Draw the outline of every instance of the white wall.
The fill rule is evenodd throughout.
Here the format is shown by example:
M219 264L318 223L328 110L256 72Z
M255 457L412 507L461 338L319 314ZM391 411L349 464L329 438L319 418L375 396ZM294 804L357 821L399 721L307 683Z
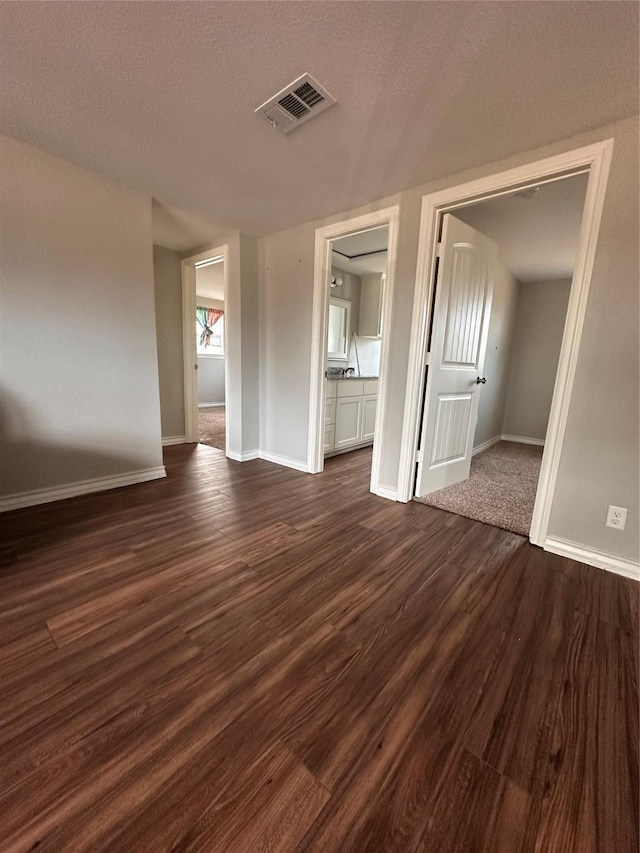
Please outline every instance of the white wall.
M487 383L481 387L479 409L474 441L476 447L502 434L510 364L520 283L499 260L496 265L486 356L483 374L487 379Z
M198 404L224 404L225 400L225 362L223 357L197 356L198 370Z
M347 367L353 367L356 375L375 377L379 376L381 356L381 348L382 340L365 337L357 336L352 340Z
M257 239L246 235L240 235L239 245L241 299L241 342L242 444L243 453L257 451L259 447L259 337L260 333L259 316L260 305L259 282L259 252Z
M0 403L0 495L9 495L160 467L162 460L151 233L151 198L118 183L98 176L13 139L0 136L0 317Z
M545 440L563 335L571 284L570 278L539 282L525 282L521 286L516 315L514 336L502 433L506 434Z
M639 497L640 405L639 306L639 182L638 119L629 119L603 135L615 135L615 147L600 231L574 387L550 524L550 534L588 545L607 553L638 561L640 516ZM626 530L622 532L603 526L608 503L629 508Z
M360 214L400 203L400 217L393 315L390 331L390 359L385 444L381 449L382 485L395 490L397 481L419 231L421 201L423 194L614 136L613 159L575 383L550 525L549 533L622 558L637 559L640 515L638 471L639 428L638 289L638 119L634 118L426 184L360 208L306 224L262 239L261 322L261 448L306 462L310 377L310 353L315 229ZM625 532L604 528L604 514L608 503L629 507L629 519Z
M162 437L179 437L185 434L182 320L181 264L179 253L159 246L154 246L153 251L158 363L162 433Z

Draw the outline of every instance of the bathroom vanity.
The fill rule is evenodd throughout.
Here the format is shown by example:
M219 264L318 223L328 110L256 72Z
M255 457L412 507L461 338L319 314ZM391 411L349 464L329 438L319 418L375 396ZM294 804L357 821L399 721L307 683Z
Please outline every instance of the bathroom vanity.
M325 426L324 435L324 448L325 456L373 444L378 391L378 377L351 377L326 378Z

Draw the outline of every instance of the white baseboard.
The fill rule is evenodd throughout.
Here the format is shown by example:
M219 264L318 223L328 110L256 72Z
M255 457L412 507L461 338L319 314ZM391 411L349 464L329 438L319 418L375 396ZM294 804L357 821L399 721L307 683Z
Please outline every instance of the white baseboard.
M538 439L529 437L506 434L502 434L500 437L500 440L513 442L533 445L538 446L544 446L545 442L543 439Z
M397 489L381 485L378 485L375 490L376 491L372 490L372 493L389 500L396 501L398 500Z
M480 444L473 448L472 455L474 456L482 452L502 440L502 435L497 435L492 438Z
M0 498L0 513L20 508L52 502L86 494L132 485L166 477L166 472L164 466L156 467L123 474L72 483L62 486L53 487L10 495Z
M261 450L259 453L259 457L264 460L270 462L286 467L306 473L308 472L308 467L306 462L303 462L290 457Z
M549 536L545 539L544 550L608 571L616 573L635 580L640 581L640 564L634 561L608 554L559 537Z
M239 462L243 462L253 460L259 458L259 450L246 451L242 452L227 450L226 453L227 458Z
M373 440L364 443L360 443L346 447L324 452L324 458L331 458L336 456L353 452L369 447L373 447Z
M212 402L198 403L198 408L213 407L221 407L225 406L225 401L221 401L223 402Z
M171 436L162 438L162 446L169 446L183 444L186 442L186 438L183 434L182 436Z
M473 448L472 455L474 456L488 449L492 446L501 441L507 441L538 446L544 446L544 440L529 437L506 434L500 434L478 445Z

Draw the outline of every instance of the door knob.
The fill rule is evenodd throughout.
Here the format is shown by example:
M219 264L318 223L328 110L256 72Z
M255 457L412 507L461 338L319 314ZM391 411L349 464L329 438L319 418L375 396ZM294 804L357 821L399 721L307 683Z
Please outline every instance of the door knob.
M482 378L478 376L475 381L476 384L486 384L486 378L482 377Z

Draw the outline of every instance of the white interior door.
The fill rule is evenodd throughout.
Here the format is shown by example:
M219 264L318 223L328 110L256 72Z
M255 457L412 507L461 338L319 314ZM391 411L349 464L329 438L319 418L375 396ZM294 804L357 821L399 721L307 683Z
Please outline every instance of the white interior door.
M432 328L415 494L421 496L468 478L482 382L492 297L494 264L498 251L497 244L450 214L443 217L443 228L432 322Z

